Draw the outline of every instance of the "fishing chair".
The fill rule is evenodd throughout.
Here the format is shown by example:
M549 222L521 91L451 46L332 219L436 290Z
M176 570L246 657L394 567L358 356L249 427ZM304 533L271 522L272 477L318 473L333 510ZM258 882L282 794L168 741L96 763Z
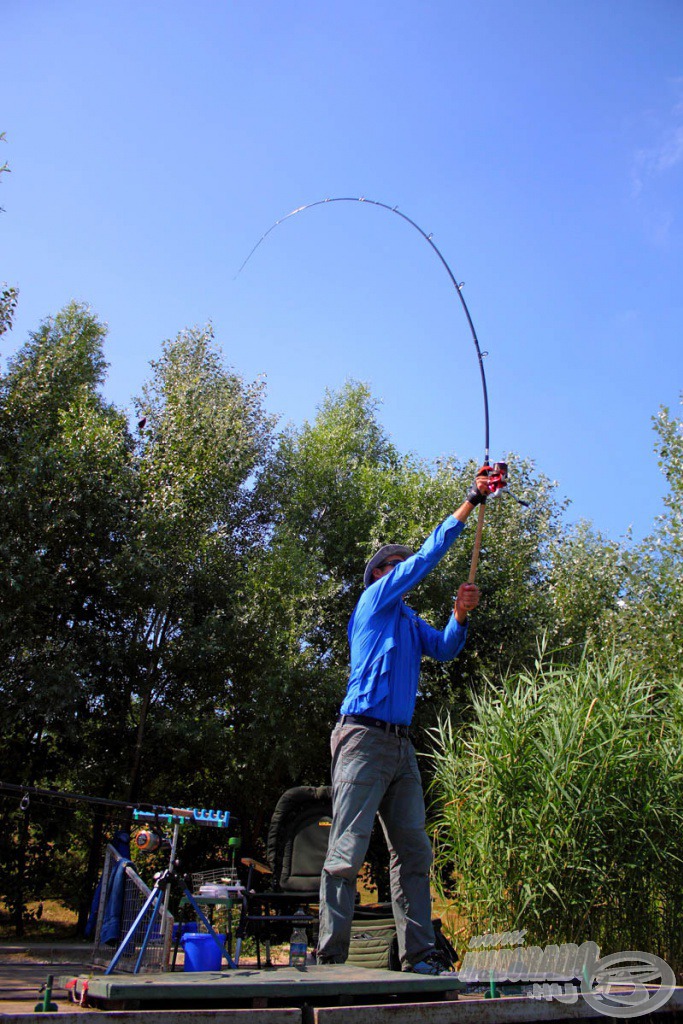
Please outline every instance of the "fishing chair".
M257 966L261 967L260 943L264 942L266 954L265 967L271 967L271 944L288 942L296 915L297 924L307 928L309 935L317 936L319 891L320 879L327 850L332 818L332 787L301 786L287 790L278 801L271 820L267 840L267 865L252 858L242 858L241 862L249 869L242 897L242 907L237 935L240 939L252 934L256 942Z

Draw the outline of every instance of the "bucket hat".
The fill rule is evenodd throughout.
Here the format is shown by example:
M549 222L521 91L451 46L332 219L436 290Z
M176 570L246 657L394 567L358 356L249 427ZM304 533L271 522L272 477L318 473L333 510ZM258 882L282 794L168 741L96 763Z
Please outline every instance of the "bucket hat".
M405 558L411 557L414 553L411 548L401 545L393 544L389 544L381 547L372 557L368 562L365 568L364 575L364 584L366 588L372 583L372 574L374 569L393 555L401 555Z

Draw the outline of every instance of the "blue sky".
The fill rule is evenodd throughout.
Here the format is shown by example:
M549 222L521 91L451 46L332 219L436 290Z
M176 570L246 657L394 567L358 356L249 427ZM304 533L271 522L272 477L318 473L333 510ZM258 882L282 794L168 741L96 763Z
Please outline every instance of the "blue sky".
M478 459L483 453L483 409L476 356L455 291L431 249L407 224L381 209L346 202L309 210L275 229L236 279L236 270L268 226L292 209L330 196L364 196L398 207L433 236L463 288L486 357L493 457L512 451L531 458L572 502L569 519L588 519L609 538L644 537L661 508L664 483L653 453L652 417L663 404L678 414L683 378L683 4L678 0L463 0L334 2L281 0L106 2L99 0L1 0L0 33L2 160L12 168L0 183L0 277L22 291L14 331L0 342L5 360L46 317L74 298L88 302L109 327L107 397L130 410L162 341L188 326L212 321L227 362L248 378L266 375L268 409L297 424L313 417L326 388L338 389L348 377L368 381L382 404L382 421L398 447L431 459L446 453Z

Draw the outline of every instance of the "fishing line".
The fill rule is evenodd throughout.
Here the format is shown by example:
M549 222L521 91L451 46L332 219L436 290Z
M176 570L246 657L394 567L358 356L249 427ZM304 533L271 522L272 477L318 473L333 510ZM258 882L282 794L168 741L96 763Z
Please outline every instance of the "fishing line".
M487 383L484 367L484 359L488 352L482 352L472 318L462 292L463 284L458 282L451 268L440 250L434 242L432 234L426 232L413 220L396 207L381 202L363 197L334 197L317 201L298 207L275 222L256 243L238 270L235 278L239 275L259 247L273 230L288 219L311 208L332 203L345 202L363 203L383 209L398 216L416 230L431 247L438 257L456 291L466 317L472 339L476 350L482 386L484 411L485 443L484 465L489 465L489 413Z

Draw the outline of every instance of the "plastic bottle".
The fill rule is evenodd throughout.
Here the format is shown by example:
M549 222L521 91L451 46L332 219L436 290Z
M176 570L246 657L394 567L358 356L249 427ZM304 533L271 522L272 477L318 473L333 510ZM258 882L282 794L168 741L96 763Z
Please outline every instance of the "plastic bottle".
M298 909L294 916L294 927L290 938L289 961L289 966L304 968L306 964L307 948L308 941L305 927L302 921L296 921L297 917L305 920L305 915L302 909Z

